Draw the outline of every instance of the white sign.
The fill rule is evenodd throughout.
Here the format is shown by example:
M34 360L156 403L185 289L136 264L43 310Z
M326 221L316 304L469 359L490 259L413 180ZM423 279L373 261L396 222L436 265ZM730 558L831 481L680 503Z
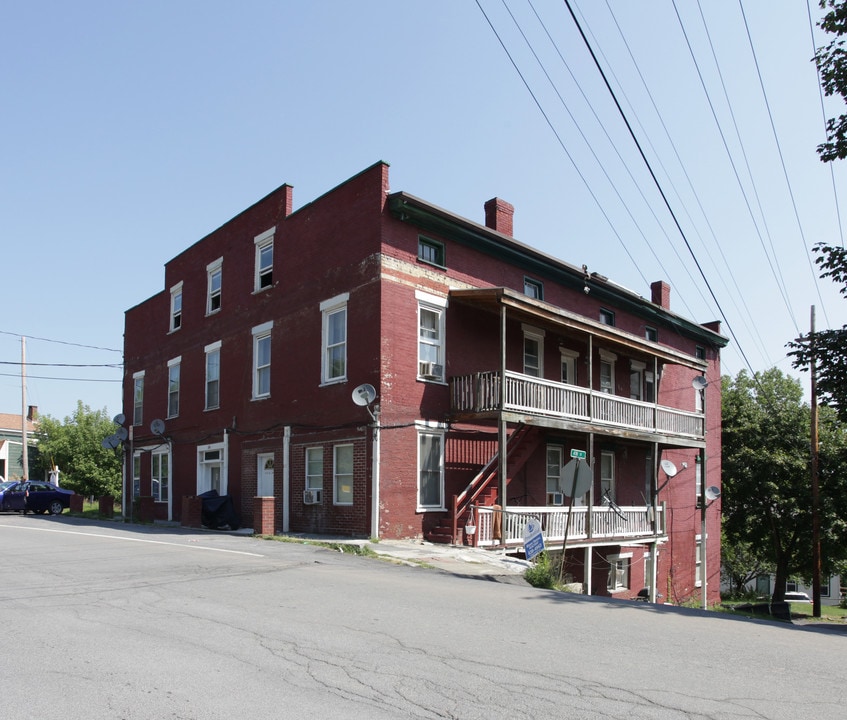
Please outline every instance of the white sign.
M524 533L524 548L527 561L544 551L545 547L540 522L537 518L529 518L526 525Z

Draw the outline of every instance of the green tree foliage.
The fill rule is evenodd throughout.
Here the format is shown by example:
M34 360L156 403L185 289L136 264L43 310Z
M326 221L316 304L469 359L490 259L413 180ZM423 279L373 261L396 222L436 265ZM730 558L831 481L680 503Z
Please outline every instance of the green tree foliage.
M821 0L820 7L830 10L818 24L823 30L835 36L827 45L817 49L815 58L824 91L827 96L839 95L847 100L847 52L844 48L844 42L841 38L847 31L847 2L843 0ZM839 117L827 120L827 141L818 146L817 150L821 160L827 162L847 157L847 114L842 113Z
M773 601L782 601L786 581L792 577L810 578L812 553L811 460L810 435L811 409L802 399L801 384L776 368L750 377L744 370L734 379L723 377L723 493L722 498L724 533L728 556L774 571L775 577ZM830 575L847 557L847 443L847 428L830 408L821 408L819 420L822 572ZM746 572L736 566L734 573L739 576Z
M832 407L838 414L842 421L847 422L847 324L839 329L828 329L809 334L787 344L794 368L805 372L809 372L814 361L817 393L820 401ZM841 285L840 293L847 298L847 249L820 243L815 248L817 253L816 262L820 268L822 278L828 278Z
M115 450L104 449L101 444L103 439L115 432L115 426L105 410L93 411L79 400L74 414L60 421L47 415L40 418L37 434L40 462L48 471L53 463L59 467L61 485L85 496L120 495L121 487L121 459Z

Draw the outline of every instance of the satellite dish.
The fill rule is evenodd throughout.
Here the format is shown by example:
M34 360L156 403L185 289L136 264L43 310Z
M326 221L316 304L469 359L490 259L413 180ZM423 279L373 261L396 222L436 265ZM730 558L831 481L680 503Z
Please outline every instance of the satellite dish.
M671 460L663 459L660 464L661 468L669 478L675 477L678 471L675 465Z
M376 389L370 384L366 383L358 386L352 391L352 399L355 404L359 406L368 406L376 399Z
M120 442L117 435L113 434L108 436L102 440L101 445L104 449L116 449Z
M113 419L114 424L119 425L123 425L125 422L126 418L124 414L122 413L118 413Z
M165 424L163 420L159 419L154 419L150 425L150 431L157 435L163 435L165 428Z
M123 441L127 439L128 435L128 431L125 427L121 426L116 431L115 435L119 441Z
M692 386L697 390L704 390L708 385L707 380L702 376L696 376L692 381Z
M721 492L719 488L715 486L708 486L705 491L705 496L707 501L711 502L719 498L721 494Z

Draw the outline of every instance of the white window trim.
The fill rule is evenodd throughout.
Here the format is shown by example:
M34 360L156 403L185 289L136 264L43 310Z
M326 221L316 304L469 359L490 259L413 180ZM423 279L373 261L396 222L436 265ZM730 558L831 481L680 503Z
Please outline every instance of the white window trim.
M183 322L184 306L182 294L183 288L183 280L170 288L170 305L169 328L169 333L175 332L181 329ZM178 295L180 298L180 308L179 312L180 318L180 324L177 328L175 325L175 300Z
M325 460L325 448L321 445L305 447L304 452L304 483L305 489L319 490L323 491L323 475ZM309 456L312 451L321 451L321 473L319 477L309 475ZM320 483L315 485L310 484L312 479L317 479Z
M207 303L206 314L209 315L219 312L221 308L221 304L219 302L219 307L214 309L211 307L212 301L212 276L217 271L221 271L221 287L219 290L219 297L222 292L222 269L223 257L220 257L207 265Z
M181 367L180 368L180 375L176 393L177 403L176 413L172 414L170 412L170 399L171 395L170 386L170 372L172 367L181 366L181 360L181 356L170 359L167 363L168 370L167 391L167 395L166 418L174 418L179 416L181 395Z
M134 372L133 377L133 398L132 402L133 406L133 410L132 425L138 426L143 423L144 384L145 370ZM141 379L141 406L136 406L136 382ZM138 416L138 422L136 422L136 408L139 407Z
M546 334L544 330L527 324L522 324L523 338L524 342L528 339L535 340L538 344L538 378L544 378L544 340ZM526 374L525 349L522 353L522 367L524 374Z
M210 410L219 409L221 402L220 394L221 392L221 362L220 352L223 341L219 340L204 347L205 371L204 398L204 410ZM210 406L208 400L209 375L208 374L208 361L209 355L214 352L218 352L218 376L217 380L218 386L218 405Z
M348 361L347 344L349 339L348 330L348 324L349 314L347 310L350 294L346 292L319 303L322 316L321 371L321 386L340 383L347 380ZM344 372L341 376L329 378L328 348L328 339L329 317L343 309L345 313L345 338L343 343L344 349Z
M171 474L171 458L170 447L163 449L154 449L151 453L151 491L155 502L164 503L168 503L172 491ZM153 471L154 467L154 458L159 456L159 468L161 476L161 457L166 457L168 469L167 483L168 493L166 497L162 500L161 493L161 477L159 479L159 492L157 496L153 491L154 481L158 479L154 475Z
M432 512L442 512L446 510L445 503L445 471L446 437L447 426L443 423L428 421L416 421L416 498L417 512L421 513ZM439 464L440 474L440 506L420 506L420 473L421 469L420 446L420 434L439 435L441 439L440 449L441 453Z
M260 340L266 337L270 338L273 326L273 321L268 321L252 328L253 346L252 369L252 387L251 400L264 399L270 397L270 385L267 393L260 394L257 392L259 371L258 362L258 344ZM272 352L271 354L271 363L272 361Z
M602 505L606 504L605 494L603 492L603 480L609 480L609 495L613 503L616 502L616 459L614 451L601 451L600 456L600 464L599 468L600 474L600 502ZM607 479L603 475L603 467L602 462L604 457L609 457L611 460L611 474Z
M701 541L703 535L699 533L695 535L695 554L694 577L694 587L702 587L702 565L703 545ZM708 544L708 532L705 537Z
M439 384L446 384L446 310L448 306L447 298L431 294L417 289L415 295L417 302L417 336L416 340L417 370L417 380ZM421 340L420 333L422 308L438 314L438 333L439 363L442 367L442 373L440 378L424 377L420 371L422 362L420 351Z
M221 466L221 488L218 494L223 495L228 494L228 456L226 442L212 444L202 445L197 446L196 486L198 494L205 491L200 490L200 483L201 477L204 477L203 470L205 463L203 459L206 452L220 450L220 457L219 462Z
M268 230L254 237L255 254L254 265L254 294L268 289L273 286L273 282L268 286L264 288L260 286L260 265L261 251L265 248L274 244L276 228L275 226ZM270 270L273 274L273 263Z
M569 349L560 347L561 365L566 364L573 378L567 384L575 385L578 383L577 370L577 363L580 353Z
M610 374L611 386L609 394L615 395L616 385L616 364L618 357L615 353L610 352L601 348L598 350L601 363L608 363L610 366ZM601 369L600 381L602 378L602 367ZM598 389L602 392L602 384Z
M638 374L638 397L633 399L644 401L645 391L645 385L646 363L641 361L634 360L630 360L630 398L632 394L632 374Z
M337 465L337 451L341 448L348 447L352 448L353 456L353 468L351 485L355 484L355 443L339 443L332 446L332 455L333 471L332 475L333 481L333 504L339 506L349 507L353 505L355 500L355 494L352 489L353 498L349 501L340 501L338 498L338 484L337 480L338 476Z

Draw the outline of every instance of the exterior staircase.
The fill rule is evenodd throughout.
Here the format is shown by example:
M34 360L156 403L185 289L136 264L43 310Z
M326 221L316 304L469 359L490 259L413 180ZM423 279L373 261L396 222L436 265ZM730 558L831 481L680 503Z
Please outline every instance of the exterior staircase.
M471 506L491 507L496 504L498 493L497 479L499 462L499 453L495 453L487 463L459 495L454 495L448 512L441 522L426 535L428 540L435 543L462 544L465 526L471 518ZM512 432L507 441L506 453L507 459L507 485L520 470L540 444L543 435L539 428L522 424ZM473 544L473 539L469 538L469 544Z

